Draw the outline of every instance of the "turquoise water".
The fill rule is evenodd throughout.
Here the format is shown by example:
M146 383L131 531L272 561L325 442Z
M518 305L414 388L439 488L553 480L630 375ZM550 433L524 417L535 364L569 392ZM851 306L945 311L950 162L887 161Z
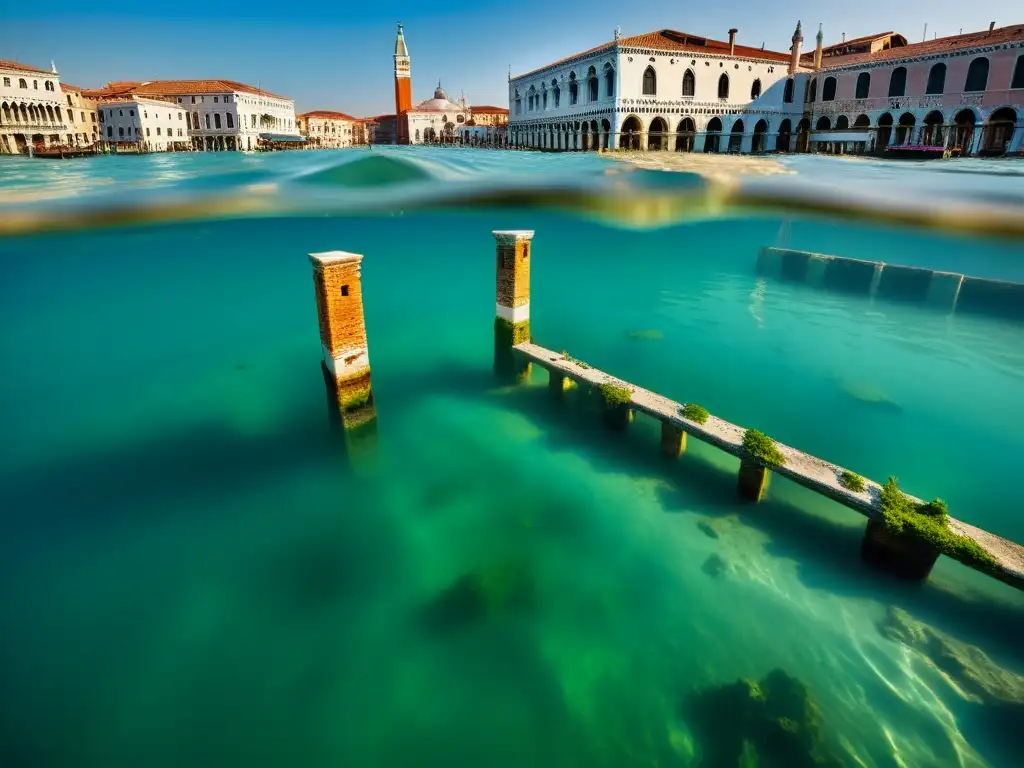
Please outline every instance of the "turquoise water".
M608 435L583 407L550 404L542 371L525 388L499 389L491 378L494 229L533 228L532 329L536 341L677 399L696 401L724 417L880 480L893 473L916 496L945 498L955 516L1024 542L1019 493L1024 355L1020 325L841 295L756 277L757 248L769 244L1024 281L1022 243L748 211L640 229L537 205L445 203L455 189L596 188L606 195L700 190L702 182L684 174L607 175L608 161L586 156L420 150L367 152L100 158L74 163L3 159L0 196L11 209L39 211L262 194L274 186L275 217L210 217L0 239L3 452L0 456L0 678L0 759L11 766L214 765L697 765L713 738L683 706L692 692L781 669L808 685L820 705L828 747L842 764L878 766L1019 765L1021 699L1008 708L965 687L961 675L882 635L876 625L892 606L988 654L1012 686L1023 669L1021 595L943 558L924 585L908 586L872 572L858 560L862 518L778 478L757 508L735 502L735 460L695 441L677 464L659 459L657 425L639 418L625 435ZM379 420L376 435L347 450L328 420L307 252L334 249L364 253L363 289ZM452 627L423 620L424 612L459 576L473 571L526 580L531 600ZM1023 182L1009 164L907 166L906 193L952 183L965 198L1020 199ZM803 157L790 160L792 185L825 179L896 184L889 166ZM425 194L444 204L420 211Z

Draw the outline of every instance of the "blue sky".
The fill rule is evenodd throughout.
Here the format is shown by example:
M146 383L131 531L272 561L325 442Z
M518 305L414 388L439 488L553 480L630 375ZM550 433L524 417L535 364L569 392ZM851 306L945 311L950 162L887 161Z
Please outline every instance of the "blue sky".
M996 0L908 0L870 5L826 0L773 4L743 0L711 5L678 2L660 10L611 0L544 2L537 0L485 0L448 4L461 10L434 9L424 2L357 3L305 10L310 4L260 0L232 7L229 3L141 3L122 13L82 13L83 2L49 0L42 5L0 0L0 56L43 67L55 60L63 80L84 87L97 87L111 80L218 77L246 82L295 99L297 110L334 109L362 116L393 112L393 50L396 22L404 22L412 63L414 101L429 98L439 78L452 98L464 92L471 103L507 106L506 76L510 63L514 75L610 40L617 24L626 36L668 27L723 40L731 26L739 28L738 43L786 50L798 17L804 21L805 47L812 46L819 21L823 23L826 43L895 28L913 42L921 40L925 21L929 37L986 28L993 19L999 26L1024 22L1024 9L1013 19L1008 14L1011 4Z

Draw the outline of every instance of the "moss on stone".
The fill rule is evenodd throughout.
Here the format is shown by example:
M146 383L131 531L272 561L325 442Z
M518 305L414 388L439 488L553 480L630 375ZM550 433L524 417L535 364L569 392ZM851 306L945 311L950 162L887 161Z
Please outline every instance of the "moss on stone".
M822 735L822 718L817 703L806 686L777 668L759 681L745 679L693 694L686 703L685 712L698 738L702 753L701 765L716 766L759 765L783 768L811 768L815 766L839 766L840 762L828 754Z
M588 369L592 366L584 362L569 355L567 351L563 350L562 353L562 360L572 363L583 369Z
M925 541L942 553L968 565L987 569L997 566L996 561L972 539L952 532L948 524L948 511L944 502L940 499L919 505L899 489L897 477L890 477L882 487L880 499L883 520L888 530L896 534L913 536Z
M742 441L743 448L747 456L768 467L775 467L784 465L786 461L785 457L777 448L774 441L762 432L754 429L747 429L744 434Z
M681 408L681 414L684 418L702 425L706 423L710 415L706 409L699 405L692 403L688 403Z
M529 320L518 323L513 323L502 318L496 316L494 325L495 331L495 341L498 345L511 347L531 341Z
M353 396L343 403L340 404L343 411L347 413L355 411L366 405L370 400L371 392L368 390Z
M610 409L622 406L627 405L631 402L633 390L631 388L619 386L609 383L605 383L600 385L598 389L605 403L606 408Z
M848 470L844 470L841 474L839 480L840 484L849 490L856 492L862 492L865 488L864 478Z

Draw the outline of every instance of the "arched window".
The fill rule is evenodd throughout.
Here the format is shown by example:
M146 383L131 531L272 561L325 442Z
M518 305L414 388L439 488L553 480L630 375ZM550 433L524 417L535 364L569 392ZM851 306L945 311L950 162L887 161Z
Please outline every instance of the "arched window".
M606 83L606 96L610 98L614 96L615 72L611 65L605 64L604 72Z
M234 122L233 117L231 113L226 113L226 123L228 128L234 128ZM333 133L333 126L332 131Z
M822 92L822 101L835 101L837 82L836 77L827 77L824 82Z
M113 132L113 126L107 124L106 129L106 134L108 138L112 138Z
M651 96L656 95L656 74L654 68L648 65L643 75L642 86L642 94L646 96Z
M37 80L33 80L33 89L38 90L38 82Z
M907 71L905 67L898 67L891 72L888 94L889 97L901 97L905 95L906 85Z
M553 91L553 100L554 108L559 108L560 104L560 89L556 79L553 79L551 83Z
M1024 55L1022 55L1017 58L1014 71L1011 82L1011 89L1024 89Z
M548 94L545 89L542 94L542 109L546 110L548 106Z
M810 82L809 87L807 93L806 102L811 103L815 102L817 97L817 82L816 78L812 78Z
M599 96L599 82L595 66L591 66L588 71L588 100L592 102L598 100Z
M946 74L946 65L940 62L932 66L929 73L926 90L926 94L943 94Z
M687 97L693 97L695 94L695 77L693 71L688 69L684 74L682 86L682 96Z
M217 130L221 128L221 117L219 113L214 113L214 126Z
M761 94L762 89L762 85L760 79L755 79L752 85L751 90L751 100L755 100L759 98Z
M27 89L28 88L27 81L23 78L19 78L19 87L23 89Z
M571 72L569 76L569 87L570 105L574 105L578 103L578 84L576 80L576 76L574 72Z
M718 99L727 99L729 96L729 79L727 74L723 73L720 77L718 83Z
M858 99L864 99L868 98L870 87L871 74L867 72L863 72L858 75L856 83L855 98Z
M848 116L842 115L837 118L835 128L838 130L845 130L849 128L849 121Z
M978 57L971 61L968 71L964 90L970 92L982 91L986 90L989 71L989 61L987 57Z
M415 134L415 141L420 141L421 136L420 129L416 129Z
M193 112L193 127L196 131L200 129L200 121L198 112ZM255 127L255 120L253 127Z
M209 130L211 126L210 123L210 114L208 113L206 114L205 115L205 119L206 129Z
M791 78L786 81L784 89L783 100L784 103L792 103L794 99L794 80Z
M124 137L124 129L123 127L119 127L118 130L120 139Z
M50 81L45 81L44 84L44 89L47 91L53 91L54 89L53 83Z

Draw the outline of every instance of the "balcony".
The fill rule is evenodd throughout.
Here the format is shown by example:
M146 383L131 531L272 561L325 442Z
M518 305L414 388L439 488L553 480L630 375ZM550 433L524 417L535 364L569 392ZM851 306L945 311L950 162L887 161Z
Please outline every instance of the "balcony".
M55 123L40 123L8 122L5 121L0 127L11 133L40 132L47 132L51 133L69 130L65 124Z

